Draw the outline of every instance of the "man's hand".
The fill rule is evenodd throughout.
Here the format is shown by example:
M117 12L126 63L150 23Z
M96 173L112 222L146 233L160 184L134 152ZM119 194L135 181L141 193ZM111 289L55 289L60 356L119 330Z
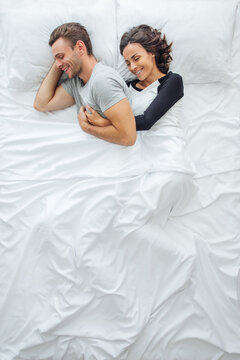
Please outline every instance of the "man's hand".
M34 108L39 111L43 112L52 111L63 109L72 105L76 102L73 98L61 85L57 86L59 80L62 74L62 70L57 67L56 63L55 61L52 67L43 81L37 93L34 103Z

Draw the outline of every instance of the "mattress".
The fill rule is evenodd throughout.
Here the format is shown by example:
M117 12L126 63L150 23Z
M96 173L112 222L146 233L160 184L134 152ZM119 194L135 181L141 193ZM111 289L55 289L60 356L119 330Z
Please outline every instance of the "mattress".
M0 3L0 142L1 150L0 181L0 360L240 360L240 104L240 10L238 0L219 1L157 0L124 2L123 0L55 1L12 0ZM171 137L160 128L138 133L136 144L130 148L105 142L83 132L78 124L75 106L61 111L40 113L33 108L33 102L39 87L53 61L47 42L51 32L58 24L76 20L86 26L92 40L94 53L98 59L118 70L125 80L132 79L118 50L119 40L124 31L135 25L145 23L162 30L173 43L173 61L169 69L182 75L184 83L183 114L182 119L183 135Z

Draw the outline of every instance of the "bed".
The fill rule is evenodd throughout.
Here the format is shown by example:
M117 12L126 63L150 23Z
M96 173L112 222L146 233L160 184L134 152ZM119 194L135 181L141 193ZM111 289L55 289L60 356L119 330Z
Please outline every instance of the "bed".
M240 16L239 1L157 0L126 2L122 0L50 1L11 0L6 3L0 0L0 144L1 148L0 179L0 360L240 360L240 355L240 79ZM117 47L121 36L131 26L145 23L162 30L173 43L173 59L171 70L182 75L184 82L183 114L182 121L184 141L168 138L157 126L146 132L139 132L135 146L127 147L108 143L82 132L77 120L75 107L55 112L39 113L32 107L37 90L53 61L48 42L49 35L56 26L68 21L77 21L86 26L93 43L94 54L100 60L118 70L126 81L131 78Z

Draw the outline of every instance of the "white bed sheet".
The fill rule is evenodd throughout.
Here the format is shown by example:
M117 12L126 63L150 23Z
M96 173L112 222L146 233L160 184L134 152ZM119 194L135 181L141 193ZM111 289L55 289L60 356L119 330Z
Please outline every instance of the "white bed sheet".
M222 2L217 11L220 19L227 7L226 24L230 23L234 32L220 33L226 43L230 40L231 63L218 83L215 71L207 84L204 80L206 74L196 83L192 82L196 68L192 67L185 87L183 123L187 139L186 144L182 137L171 138L160 133L149 132L138 137L136 145L130 148L110 144L82 133L78 125L74 107L60 112L39 115L32 107L37 85L19 81L15 84L6 67L11 62L15 66L17 59L1 45L0 112L1 135L0 192L0 359L5 360L193 360L240 360L240 354L240 184L240 110L239 106L240 84L240 15L236 1ZM103 6L98 0L91 2L92 9L84 3L82 8L101 13L100 19L115 13L111 26L127 23L125 2L105 1ZM2 7L9 21L13 10L27 11L28 0L17 4L13 1ZM114 51L110 48L108 61L117 67L117 36L118 27L108 40L115 44ZM174 15L190 2L169 2ZM202 21L207 2L197 1ZM76 2L72 0L67 6L73 8L65 14L73 13ZM211 43L223 46L216 34ZM95 20L89 15L86 21L91 26ZM210 1L210 12L218 4L214 1ZM168 2L162 2L165 16ZM210 60L214 67L214 47ZM44 24L50 32L52 24ZM80 15L82 6L78 3L77 7ZM168 26L174 26L174 16ZM153 10L157 2L151 0ZM183 21L183 35L187 36ZM179 28L179 42L183 39ZM39 8L39 2L31 8ZM189 7L188 16L194 8ZM156 24L156 13L152 22ZM206 19L205 28L210 26ZM189 162L188 153L194 164ZM10 88L6 78L11 80Z

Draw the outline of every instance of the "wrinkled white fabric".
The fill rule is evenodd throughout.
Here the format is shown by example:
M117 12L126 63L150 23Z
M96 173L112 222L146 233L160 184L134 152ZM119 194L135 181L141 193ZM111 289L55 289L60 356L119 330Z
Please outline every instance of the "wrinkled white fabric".
M65 5L62 0L32 4L29 0L10 1L6 4L1 3L0 64L0 309L0 360L239 360L240 356L240 270L240 171L240 116L239 99L240 19L237 1L220 1L216 17L224 22L214 21L211 15L217 3L196 1L196 9L187 1L151 1L147 3L137 2L139 9L121 2L92 0L82 4L74 0ZM42 114L34 110L32 106L37 87L53 61L46 40L55 23L79 19L93 34L98 53L110 65L120 68L118 44L121 27L127 25L129 18L138 24L143 21L144 12L154 27L166 24L166 35L176 33L176 53L179 64L185 64L183 70L187 76L181 123L183 131L156 128L138 135L136 144L129 148L104 142L82 132L77 122L75 107L57 112ZM187 20L191 14L195 30L191 34L183 12L187 10ZM210 45L209 63L199 61L209 50ZM22 14L14 21L15 13ZM162 6L162 14L155 10ZM191 52L190 63L185 62ZM209 38L202 35L205 29Z

